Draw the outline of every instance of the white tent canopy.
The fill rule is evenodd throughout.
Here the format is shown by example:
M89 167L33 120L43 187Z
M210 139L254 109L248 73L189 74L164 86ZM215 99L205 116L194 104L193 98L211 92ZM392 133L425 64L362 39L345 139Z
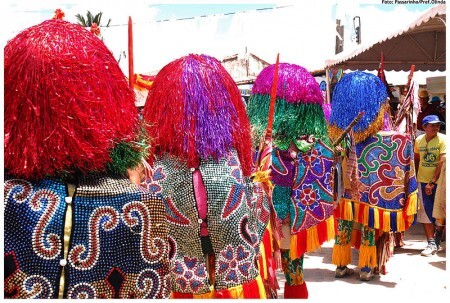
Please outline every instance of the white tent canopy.
M378 69L381 59L381 52L384 56L384 66L386 71L408 71L413 64L416 71L446 71L446 5L437 5L429 10L405 28L395 32L382 39L377 42L370 45L364 45L348 54L344 54L338 55L332 59L326 61L326 68L338 68L354 70L374 70Z

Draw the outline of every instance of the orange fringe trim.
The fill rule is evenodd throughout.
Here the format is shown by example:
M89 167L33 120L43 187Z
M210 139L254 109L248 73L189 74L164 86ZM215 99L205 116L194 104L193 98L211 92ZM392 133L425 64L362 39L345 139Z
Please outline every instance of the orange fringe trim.
M231 288L218 290L214 294L214 298L222 298L245 299L266 299L266 295L264 285L262 281L261 276L257 276L256 279L242 285L239 285Z
M299 258L306 252L311 252L321 247L324 242L334 239L335 235L335 222L333 215L328 218L317 225L309 228L291 236L290 245L290 255L291 259L295 259Z
M257 275L256 279L242 285L239 285L231 288L218 290L215 291L213 286L210 287L211 291L203 294L195 294L172 292L171 295L171 299L186 299L190 298L195 299L209 299L220 298L227 299L225 298L238 299L266 299L265 289L262 281L261 276Z
M377 266L377 261L376 246L371 246L361 245L360 247L359 258L358 267L362 268L363 267L369 267L373 268Z
M380 229L385 232L389 232L395 229L399 232L402 232L408 229L414 220L414 216L417 212L418 207L417 190L408 196L405 207L400 210L391 210L369 205L358 201L354 201L346 198L341 198L339 204L334 213L334 216L338 219L357 222L365 226L376 229ZM394 224L395 228L391 228Z
M332 254L332 264L336 265L337 266L345 266L351 263L352 262L351 245L352 244L342 245L335 244L333 247Z

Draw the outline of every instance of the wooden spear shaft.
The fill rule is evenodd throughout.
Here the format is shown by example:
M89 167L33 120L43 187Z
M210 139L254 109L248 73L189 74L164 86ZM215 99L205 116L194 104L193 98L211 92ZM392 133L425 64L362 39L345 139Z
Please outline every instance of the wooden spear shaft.
M362 110L355 118L347 127L339 137L333 144L333 147L335 147L339 145L346 135L348 133L349 133L353 126L357 124L365 113Z
M131 16L129 16L128 23L128 56L129 76L129 82L130 88L132 88L133 90L134 84L134 70L133 43L133 36L132 21Z

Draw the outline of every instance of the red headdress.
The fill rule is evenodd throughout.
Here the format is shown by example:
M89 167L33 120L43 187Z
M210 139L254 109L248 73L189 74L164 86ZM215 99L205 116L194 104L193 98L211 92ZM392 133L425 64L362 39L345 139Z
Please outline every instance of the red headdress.
M86 172L103 170L111 158L109 153L120 141L132 141L139 121L134 103L134 94L114 57L101 40L81 26L58 19L52 19L26 29L8 42L4 50L5 134L5 168L12 176L35 179L55 175L60 173L77 171Z
M148 95L144 110L144 118L149 125L147 128L149 136L153 139L152 145L157 147L156 154L167 152L184 160L190 165L198 165L199 161L211 157L217 159L224 156L232 148L237 149L244 174L249 176L251 171L251 151L250 126L243 101L237 86L229 74L216 58L205 55L196 55L192 54L176 60L165 66L156 76Z

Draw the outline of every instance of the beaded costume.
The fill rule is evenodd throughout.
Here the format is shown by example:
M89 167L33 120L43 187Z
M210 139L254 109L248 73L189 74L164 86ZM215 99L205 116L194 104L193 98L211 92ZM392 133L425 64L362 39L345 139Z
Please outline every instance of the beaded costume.
M141 148L134 143L139 121L134 102L134 95L113 56L100 39L82 27L59 19L52 19L26 29L9 41L5 48L5 194L4 231L5 298L168 298L168 244L164 202L161 195L153 194L126 179L126 169L138 164L142 156Z
M303 278L303 256L305 252L315 250L324 242L334 237L333 208L333 152L328 145L327 128L322 106L323 99L319 86L313 77L301 66L280 62L278 77L273 134L274 146L272 152L271 180L274 184L273 195L273 202L278 220L283 224L283 233L285 238L281 242L283 268L286 278L284 298L307 298L308 294L305 282ZM253 129L255 145L262 136L267 124L270 95L270 86L274 73L274 66L272 65L262 70L258 76L252 89L253 94L250 99L247 109Z
M144 184L152 192L162 194L166 202L166 214L169 226L172 298L265 298L264 288L256 266L262 234L266 227L269 217L267 198L260 184L250 182L251 158L250 129L243 102L235 83L217 59L204 55L191 54L169 63L157 75L150 90L143 113L156 155L156 159L150 159L152 170Z
M330 136L334 139L338 137L340 131L361 111L365 112L362 120L355 125L353 140L349 154L344 159L343 166L345 191L339 202L335 215L338 219L338 232L333 250L332 263L338 266L345 266L351 263L351 245L360 249L358 267L378 268L383 274L385 264L389 255L385 246L389 244L389 232L403 232L414 222L417 209L417 184L414 166L414 158L411 139L408 135L391 131L387 118L389 109L387 92L385 86L379 78L371 74L357 71L345 75L336 86L333 96L332 109L330 120ZM358 223L360 227L353 230L353 222Z

